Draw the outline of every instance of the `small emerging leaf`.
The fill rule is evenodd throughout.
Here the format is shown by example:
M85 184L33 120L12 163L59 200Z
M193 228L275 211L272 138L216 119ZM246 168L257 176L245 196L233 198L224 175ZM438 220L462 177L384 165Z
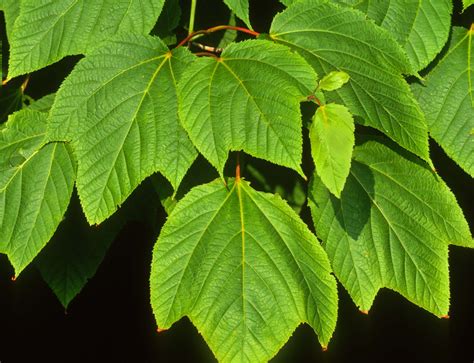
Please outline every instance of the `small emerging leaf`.
M340 71L332 71L324 77L323 78L319 83L319 89L323 90L324 91L332 91L336 90L340 88L346 83L349 81L350 77L346 72Z
M310 137L312 154L317 172L326 186L335 196L339 197L342 191L350 169L353 145L355 141L354 136L354 124L353 117L345 106L332 103L320 106L317 110L312 124L310 128Z
M169 217L154 248L150 287L152 306L159 328L166 329L186 314L197 327L220 362L267 362L289 338L294 329L302 322L308 322L317 333L321 344L326 346L335 328L337 309L337 294L335 280L331 274L328 260L318 241L298 216L280 197L255 191L247 182L240 180L229 182L230 191L218 180L208 184L196 187L179 202Z

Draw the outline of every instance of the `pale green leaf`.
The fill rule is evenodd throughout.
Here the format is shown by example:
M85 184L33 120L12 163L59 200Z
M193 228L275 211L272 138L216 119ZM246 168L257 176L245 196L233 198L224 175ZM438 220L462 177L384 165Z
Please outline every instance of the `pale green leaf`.
M91 223L99 223L112 214L116 209L146 177L157 171L161 172L176 189L196 156L195 150L178 120L176 83L183 71L194 58L186 48L180 48L171 52L159 38L147 36L121 35L109 41L93 51L78 64L62 85L56 96L50 116L49 134L52 140L71 140L78 159L77 187L87 219Z
M340 88L349 81L350 77L346 72L336 71L332 71L321 79L319 83L319 89L320 89L324 91L332 91L336 90Z
M153 27L163 6L165 0L21 0L20 13L14 25L10 41L11 51L9 63L9 74L10 78L42 68L59 60L68 55L83 54L96 46L99 42L116 33L121 32L147 34Z
M345 104L353 114L361 117L364 124L378 129L386 134L402 146L428 161L429 161L427 128L425 118L401 73L410 73L410 64L399 45L387 31L366 20L363 14L349 7L341 6L319 0L305 0L296 3L275 17L271 29L271 37L281 43L289 46L298 52L321 74L326 74L334 70L347 72L351 77L347 85L336 91L327 94L327 100Z
M336 196L339 197L342 191L350 169L353 146L355 141L354 136L354 122L352 116L346 107L338 104L332 103L320 106L317 110L310 128L310 138L312 155L316 168L318 174L327 188Z
M467 31L463 28L454 27L449 50L445 56L427 76L423 86L418 84L412 85L422 108L425 112L430 134L438 142L448 155L468 173L474 177L474 137L471 132L474 127L474 72L471 67L474 63L473 39L474 29Z
M463 11L464 11L470 6L474 4L474 0L462 0L463 4Z
M252 29L250 22L249 13L249 0L224 0L225 4L235 13L237 17L244 21L245 24L251 29Z
M399 0L377 1L364 0L360 1L346 0L337 0L337 2L347 3L364 12L379 25L388 30L397 40L404 49L408 56L415 72L425 68L435 57L442 49L448 38L451 25L452 0Z
M336 275L361 310L369 310L379 288L386 287L398 291L410 301L439 316L448 314L449 304L448 244L474 246L468 226L453 194L438 176L422 165L408 153L400 154L394 144L392 148L375 141L368 141L355 148L351 171L340 199L333 197L317 177L313 180L309 193L310 204L317 234L322 239Z
M302 174L301 166L302 148L302 126L300 104L316 87L317 75L304 59L283 46L262 40L250 40L232 44L225 49L220 58L201 58L195 61L184 74L179 84L180 118L192 141L198 149L222 175L229 150L243 150L252 155L295 170Z
M52 236L63 216L67 207L73 188L75 173L75 167L67 147L61 143L55 143L45 144L46 115L37 111L24 110L12 115L5 126L0 130L0 252L8 255L17 275L26 267L46 244Z
M335 327L337 312L337 294L335 280L331 274L328 260L318 241L296 214L280 197L255 191L244 181L230 181L228 190L219 180L195 188L181 200L172 212L162 230L154 249L151 276L151 302L159 328L168 328L186 314L196 326L220 362L266 362L280 349L301 322L308 322L317 333L320 343L327 346Z

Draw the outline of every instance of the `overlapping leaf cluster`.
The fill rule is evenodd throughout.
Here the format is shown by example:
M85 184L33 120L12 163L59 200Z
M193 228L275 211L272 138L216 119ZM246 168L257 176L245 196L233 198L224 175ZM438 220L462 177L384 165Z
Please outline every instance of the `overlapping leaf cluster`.
M312 326L323 346L328 344L337 322L336 276L362 311L369 310L379 289L387 286L438 317L449 313L448 245L472 247L470 230L453 194L433 170L428 143L430 134L465 171L473 176L474 120L472 28L451 28L452 2L403 1L299 0L281 2L289 8L275 16L268 35L227 45L220 54L201 58L185 47L167 47L174 41L170 31L159 30L167 42L149 34L164 6L166 17L176 11L177 2L160 0L66 0L3 0L0 5L5 14L10 50L8 77L12 78L38 70L69 55L85 54L57 92L10 116L0 131L0 253L6 253L18 275L48 243L64 216L75 185L88 224L99 224L110 218L145 179L158 172L173 186L172 199L199 153L217 170L220 178L208 184L195 186L172 210L155 246L151 275L151 301L158 326L163 330L185 315L194 322L219 360L258 362L272 358L302 321ZM37 265L64 305L69 303L95 271L113 235L124 222L111 219L93 233L81 218L76 197L61 228L87 240L53 241L37 259ZM224 171L231 151L239 151L294 170L307 181L302 163L304 126L309 127L309 142L315 167L308 186L308 201L321 244L292 208L279 196L257 191L238 173L230 180ZM223 0L237 16L252 30L248 0ZM309 124L304 123L300 109L302 101L314 104L315 112ZM443 49L447 49L422 80L419 74ZM367 136L367 125L380 131L379 136ZM175 16L160 21L176 28ZM407 76L417 79L410 87Z

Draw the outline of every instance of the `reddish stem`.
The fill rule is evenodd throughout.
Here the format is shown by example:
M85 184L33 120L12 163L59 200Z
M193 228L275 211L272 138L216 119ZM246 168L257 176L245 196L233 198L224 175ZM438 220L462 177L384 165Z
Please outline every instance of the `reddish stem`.
M246 28L234 26L226 25L222 25L218 26L212 27L211 28L203 30L199 30L194 32L190 34L179 43L176 48L177 48L186 44L191 40L198 35L205 34L209 34L217 31L224 30L233 30L238 31L249 34L255 36L257 36L261 34L259 33L254 31Z
M236 177L235 175L236 182L239 182L241 177L240 162L240 154L241 153L237 152L237 156L236 171Z

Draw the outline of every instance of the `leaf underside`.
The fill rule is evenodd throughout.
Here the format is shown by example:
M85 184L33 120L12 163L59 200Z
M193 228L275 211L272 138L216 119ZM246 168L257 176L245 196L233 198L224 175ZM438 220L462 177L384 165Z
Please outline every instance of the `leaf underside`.
M407 158L396 152L396 147L391 148L376 141L369 141L355 148L351 171L340 199L334 198L315 175L309 193L310 205L318 237L322 239L336 275L361 310L369 310L378 290L384 286L399 292L409 300L438 316L447 315L449 304L448 243L473 247L472 240L468 225L452 193L439 178L412 158Z
M151 277L151 298L153 310L159 327L165 329L185 315L189 316L211 348L220 362L263 362L274 356L301 322L307 322L315 329L322 344L327 345L335 326L337 311L337 294L335 281L331 274L326 255L316 239L292 209L278 196L256 192L244 181L229 182L230 191L218 180L195 188L178 203L163 228L154 250Z

